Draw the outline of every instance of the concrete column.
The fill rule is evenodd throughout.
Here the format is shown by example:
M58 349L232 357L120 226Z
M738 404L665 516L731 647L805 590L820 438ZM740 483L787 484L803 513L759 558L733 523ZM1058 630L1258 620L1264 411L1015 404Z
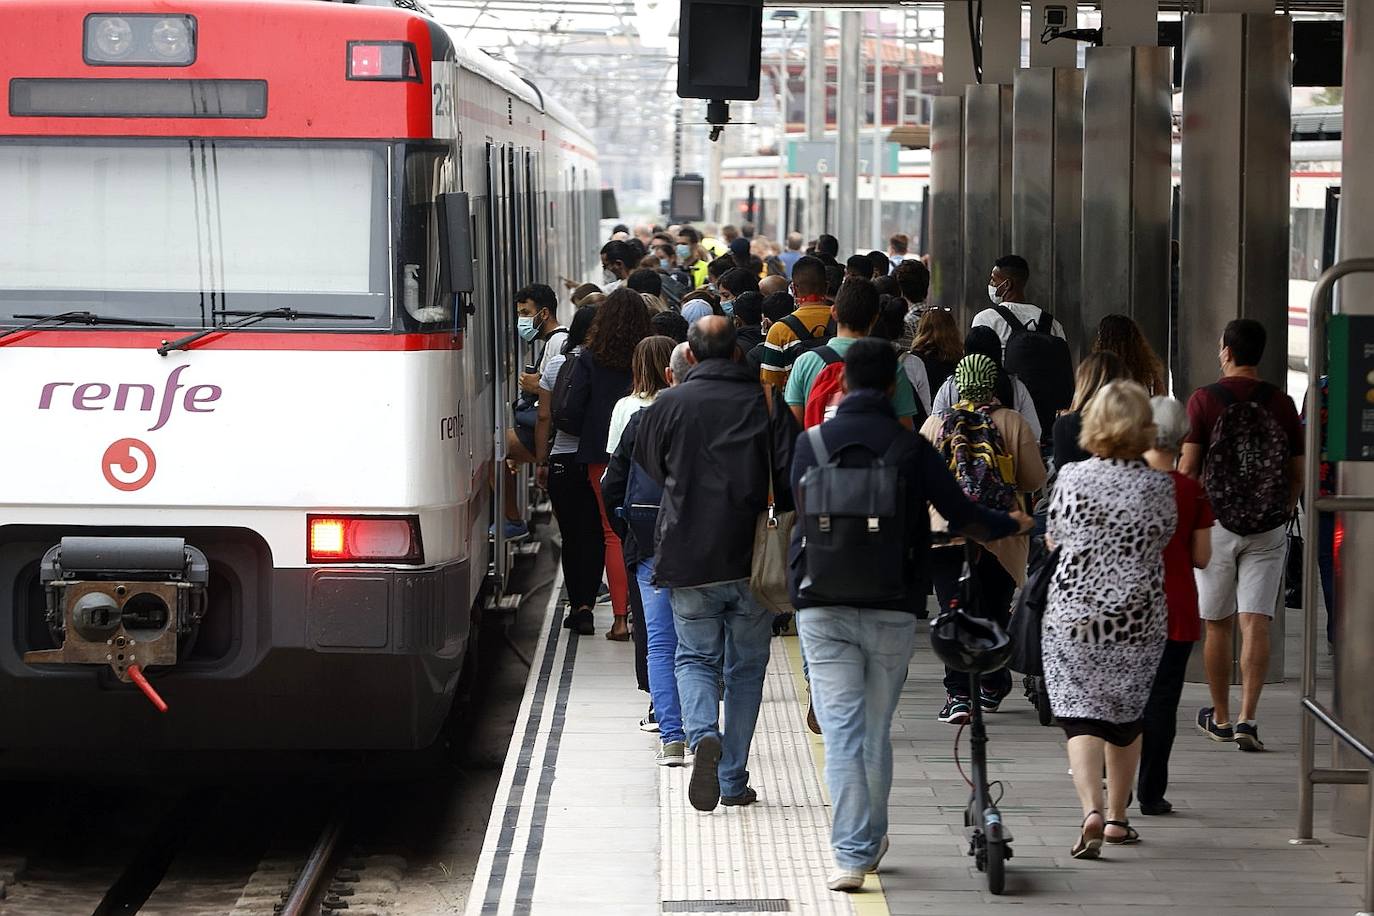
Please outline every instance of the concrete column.
M837 230L835 234L839 241L842 259L852 253L858 241L858 185L861 67L862 14L855 11L841 13L841 41L837 127L838 139L838 177L836 193L837 217Z
M976 82L968 25L969 0L947 0L944 4L944 30L942 95L963 97L965 85Z
M1028 34L1029 44L1029 63L1031 67L1076 68L1078 43L1067 39L1059 39L1046 44L1041 44L1040 37L1044 30L1044 8L1050 4L1068 7L1068 28L1076 28L1077 0L1031 0L1030 29Z
M1374 539L1374 514L1345 512L1341 517L1345 533L1335 587L1339 625L1335 647L1335 712L1357 736L1367 742L1374 740L1374 694L1370 681L1374 665L1374 615L1367 613L1374 590L1374 564L1362 561ZM1340 258L1374 257L1374 223L1362 217L1374 203L1374 122L1365 117L1354 117L1343 131L1343 170L1339 249ZM1374 104L1374 8L1365 0L1346 0L1344 39L1344 86L1346 110L1366 113ZM1368 788L1361 786L1337 786L1332 828L1348 835L1367 834ZM1374 275L1356 275L1337 284L1339 311L1351 314L1374 314ZM1374 495L1374 464L1344 462L1338 467L1339 491L1345 495ZM1364 762L1348 752L1338 752L1338 766L1362 767ZM1319 740L1325 736L1319 727Z
M1101 4L1105 46L1153 46L1158 44L1158 0L1103 0Z
M1016 70L1020 67L1022 17L1020 0L983 0L982 41L983 83L1011 84Z
M808 18L808 53L806 73L806 134L809 141L819 141L824 139L826 124L826 91L827 67L825 50L826 14L822 11L812 11ZM808 173L805 215L805 233L809 241L813 241L824 232L825 188L823 175Z

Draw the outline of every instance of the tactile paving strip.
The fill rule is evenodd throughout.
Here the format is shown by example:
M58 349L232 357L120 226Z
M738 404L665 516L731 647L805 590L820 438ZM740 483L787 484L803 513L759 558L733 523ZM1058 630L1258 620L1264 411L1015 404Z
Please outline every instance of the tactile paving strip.
M833 864L829 848L830 810L812 757L802 712L782 639L775 638L749 764L751 785L759 792L759 802L744 808L719 807L708 815L693 810L686 796L691 768L659 768L660 879L664 912L687 912L679 907L691 901L702 907L694 912L719 912L705 905L710 901L758 901L759 908L742 912L778 912L776 900L787 901L789 913L854 915L849 896L830 892L824 884Z

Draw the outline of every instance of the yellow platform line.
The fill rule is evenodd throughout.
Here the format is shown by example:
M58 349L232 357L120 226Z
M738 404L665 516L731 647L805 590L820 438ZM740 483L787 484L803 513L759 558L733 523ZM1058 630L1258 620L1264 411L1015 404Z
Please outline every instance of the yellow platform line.
M854 894L850 897L856 916L891 916L879 876L871 873L866 878L862 893ZM797 696L799 701L809 698L809 689L803 671L799 636L784 636L783 640L789 660ZM825 748L823 736L816 735L807 729L807 736L813 762L816 768L823 795L829 804L828 791L825 780ZM803 723L806 707L802 706Z

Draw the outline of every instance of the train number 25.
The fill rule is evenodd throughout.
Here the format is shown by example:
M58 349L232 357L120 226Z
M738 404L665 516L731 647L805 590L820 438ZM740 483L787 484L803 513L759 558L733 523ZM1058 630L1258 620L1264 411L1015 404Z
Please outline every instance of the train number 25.
M433 87L434 107L434 115L440 117L451 117L454 113L454 100L451 85L437 84Z

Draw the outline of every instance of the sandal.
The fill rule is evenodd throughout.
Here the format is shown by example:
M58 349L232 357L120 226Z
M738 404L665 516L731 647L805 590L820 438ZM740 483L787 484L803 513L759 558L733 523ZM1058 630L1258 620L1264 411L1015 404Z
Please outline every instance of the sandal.
M1107 845L1120 846L1138 844L1141 840L1140 836L1127 820L1107 820L1104 824L1104 841ZM1105 826L1124 828L1126 834L1114 837L1105 835Z
M1087 826L1089 820L1095 815L1101 819L1102 815L1100 811L1093 810L1083 819L1080 838L1071 850L1071 856L1076 859L1095 859L1099 857L1104 840L1104 834L1105 824L1094 831L1090 831Z
M627 621L625 616L616 616L611 629L605 634L605 638L612 641L622 642L629 641L632 637L627 625Z

